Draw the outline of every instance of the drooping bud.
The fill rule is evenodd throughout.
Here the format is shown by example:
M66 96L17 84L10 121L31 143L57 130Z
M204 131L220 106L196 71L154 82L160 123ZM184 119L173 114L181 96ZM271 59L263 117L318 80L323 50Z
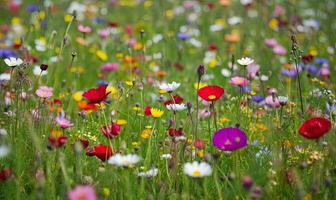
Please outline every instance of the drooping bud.
M41 71L44 71L48 69L48 65L46 64L41 64L40 67Z

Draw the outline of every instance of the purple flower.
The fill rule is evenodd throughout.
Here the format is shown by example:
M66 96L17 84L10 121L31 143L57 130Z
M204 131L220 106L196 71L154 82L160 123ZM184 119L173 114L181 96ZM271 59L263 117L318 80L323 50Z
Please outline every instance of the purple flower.
M263 102L262 101L266 98L262 96L258 96L256 95L252 97L252 100L257 103Z
M0 47L0 57L3 58L8 58L12 57L17 58L17 54L13 51L9 49L1 49Z
M269 39L265 39L265 41L264 41L266 45L267 46L271 48L273 48L279 44L277 43L276 39L272 38Z
M232 127L227 127L229 128L223 128L218 130L214 135L212 141L213 145L217 148L221 150L228 151L232 151L240 149L245 147L247 144L248 139L246 135L241 129Z
M273 47L273 52L278 55L286 55L287 51L284 47L280 45L275 45L277 46Z
M90 186L76 186L72 191L68 192L68 199L71 200L97 200L97 196L95 190Z
M192 38L192 36L186 33L179 33L178 32L177 37L182 40L187 40L191 38Z

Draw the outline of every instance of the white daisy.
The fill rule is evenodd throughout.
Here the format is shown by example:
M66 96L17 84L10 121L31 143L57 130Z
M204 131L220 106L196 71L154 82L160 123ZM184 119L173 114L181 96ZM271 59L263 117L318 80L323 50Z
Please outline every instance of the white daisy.
M183 103L179 104L170 104L165 107L169 110L178 111L186 109L188 107Z
M109 158L108 163L114 165L121 167L126 167L130 165L133 165L137 163L141 160L141 157L135 154L122 155L118 153Z
M145 177L153 177L157 175L159 170L157 168L153 168L145 172L142 172L138 173L138 176Z
M248 57L244 57L242 58L237 60L237 62L241 65L246 66L253 63L254 61L254 60Z
M4 61L8 66L13 67L20 65L23 63L22 59L18 58L11 57L9 58L4 59Z
M180 85L180 83L174 82L170 83L163 83L159 85L159 88L162 90L164 90L168 92L171 92L177 89Z
M198 178L206 176L210 176L212 173L212 168L208 163L204 162L199 162L195 161L191 163L189 162L184 164L184 173L189 176L193 177Z
M231 75L231 71L228 69L225 68L221 70L221 74L225 77L230 77Z

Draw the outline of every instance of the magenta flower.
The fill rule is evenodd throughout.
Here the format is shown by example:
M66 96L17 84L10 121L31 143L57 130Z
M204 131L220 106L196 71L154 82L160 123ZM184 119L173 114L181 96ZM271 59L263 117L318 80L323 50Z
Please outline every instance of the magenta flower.
M78 31L84 33L88 33L92 32L92 28L89 26L79 25L78 27Z
M45 86L40 86L36 91L35 93L38 97L46 99L50 98L53 94L53 88Z
M72 191L68 192L68 199L71 200L96 200L98 199L95 191L93 187L89 186L76 186Z
M107 72L115 71L117 70L119 66L118 63L107 63L101 66L101 70Z
M246 79L246 78L238 76L234 76L236 77L232 77L230 81L231 84L239 86L247 86L249 84L249 80Z
M70 122L71 121L61 116L59 116L56 118L56 122L61 128L66 129L71 127L74 125Z
M237 150L243 148L247 146L247 142L248 140L246 135L241 129L232 127L227 127L229 128L223 128L218 130L214 135L212 141L213 145L217 148L221 150L228 151L232 151Z

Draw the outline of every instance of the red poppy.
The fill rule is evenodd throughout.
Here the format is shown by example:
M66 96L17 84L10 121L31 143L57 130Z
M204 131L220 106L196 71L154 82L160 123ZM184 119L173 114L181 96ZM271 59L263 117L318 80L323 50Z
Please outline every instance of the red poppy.
M112 138L116 137L120 134L121 130L121 126L115 123L112 123L112 124L104 126L101 127L101 130L104 135L108 138Z
M198 90L198 95L203 99L206 101L212 101L212 102L216 101L221 98L221 97L224 93L224 89L218 86L212 85L213 86L208 86L202 87L202 88Z
M92 147L88 147L86 150L86 155L89 156L95 156L100 159L100 160L105 161L113 155L113 151L111 147L110 146L106 146L102 144L100 144Z
M310 54L302 56L302 61L306 64L310 62L314 59L314 56Z
M217 45L215 44L212 44L208 45L209 50L212 51L216 51L217 49Z
M147 116L151 116L151 112L150 109L151 111L151 106L145 106L144 110L144 114Z
M181 128L177 129L173 128L169 128L168 130L168 134L172 137L181 136L183 134L183 130Z
M171 99L164 102L165 107L166 106L172 104L179 104L183 102L183 98L178 95L174 95L173 98L174 100Z
M67 136L61 136L59 137L50 137L48 138L50 147L55 148L59 148L64 146L67 141L68 137L67 139Z
M12 170L10 168L6 168L0 171L0 182L3 182L9 179L13 174Z
M302 124L299 130L299 133L304 137L308 139L315 139L319 138L325 134L330 131L331 127L331 122L327 119L319 117L315 117L309 119Z
M91 104L96 103L101 103L99 102L104 101L110 92L106 93L106 91L107 85L100 85L97 89L93 88L94 89L89 89L88 91L84 92L82 96L86 98Z

